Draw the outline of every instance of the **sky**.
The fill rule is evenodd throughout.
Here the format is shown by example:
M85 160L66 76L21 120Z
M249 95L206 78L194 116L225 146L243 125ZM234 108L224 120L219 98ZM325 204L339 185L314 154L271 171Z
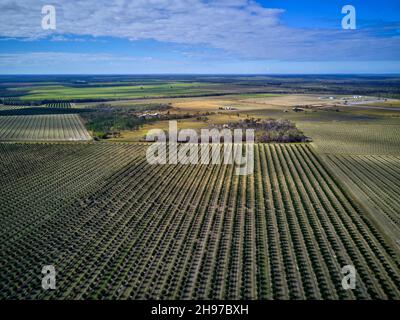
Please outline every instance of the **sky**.
M348 0L344 1L334 0L317 1L305 0L145 0L82 0L78 1L62 0L0 0L0 74L209 74L377 74L400 73L400 0ZM341 12L344 5L352 5L355 9L356 29L342 29L342 19L347 15ZM41 11L44 5L52 5L55 9L55 29L42 29L42 19L47 15Z

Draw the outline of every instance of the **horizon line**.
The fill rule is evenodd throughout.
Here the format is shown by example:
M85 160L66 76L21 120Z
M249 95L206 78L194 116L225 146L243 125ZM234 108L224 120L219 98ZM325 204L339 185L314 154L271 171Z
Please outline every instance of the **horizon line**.
M69 73L20 73L0 74L0 77L5 76L293 76L350 76L360 76L358 75L367 76L400 76L400 73L395 72L393 73L269 73L271 74L265 73L125 73L127 74L121 73Z

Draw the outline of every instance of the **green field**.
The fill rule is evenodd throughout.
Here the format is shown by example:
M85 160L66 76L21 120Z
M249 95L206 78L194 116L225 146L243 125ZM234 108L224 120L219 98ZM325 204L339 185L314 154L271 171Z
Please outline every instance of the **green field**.
M71 100L94 99L118 99L154 97L162 97L186 95L200 95L206 93L212 93L211 84L197 83L190 83L173 82L169 83L148 85L119 85L107 86L107 84L100 86L92 87L88 86L74 87L62 85L47 86L41 87L22 88L24 93L20 100L26 101L45 100ZM12 89L17 93L22 89Z

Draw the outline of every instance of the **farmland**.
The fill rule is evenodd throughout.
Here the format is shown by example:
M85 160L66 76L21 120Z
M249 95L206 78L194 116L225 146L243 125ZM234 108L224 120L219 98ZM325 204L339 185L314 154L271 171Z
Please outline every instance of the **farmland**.
M29 115L7 116L0 116L0 141L86 141L92 139L84 126L78 115L74 114L61 114L59 115Z
M299 127L313 137L314 142L320 153L335 154L370 155L370 154L381 155L400 155L400 130L399 121L379 122L369 122L369 123L357 121L354 122L346 121L344 122L323 122L319 123L307 122L309 123L299 122Z
M0 111L0 242L0 299L400 299L400 228L398 195L400 190L400 118L396 100L351 106L344 103L344 96L355 90L371 101L378 97L397 97L399 78L324 77L180 76L138 77L130 76L28 76L4 78L0 85L1 100ZM280 124L296 131L301 138L297 143L278 143L286 140L264 139L275 143L255 143L254 174L242 176L235 175L235 166L226 164L150 165L145 156L150 144L142 142L149 129L168 129L170 119L176 121L180 129L269 127ZM57 290L43 290L41 286L41 270L44 265L54 265L57 272ZM357 273L357 284L354 290L344 290L342 268L353 264ZM384 105L394 105L383 109L373 109Z
M52 103L46 104L46 107L51 108L71 108L71 104L68 102L55 102L57 103Z
M393 240L399 243L400 238L399 213L399 202L397 198L400 188L398 181L400 148L399 127L397 119L391 117L387 119L367 122L340 122L322 123L300 122L299 127L313 137L313 144L323 160L329 165L342 183L346 185L347 192L351 194L370 212L377 222ZM388 115L392 113L387 110Z
M54 86L34 87L30 88L23 87L24 96L20 99L32 101L39 100L71 100L94 99L108 99L136 98L167 96L192 95L200 95L203 93L213 93L212 88L207 90L206 84L196 83L182 83L170 82L165 84L133 85L130 86L122 85L117 86L113 85L109 86L106 85L97 87L85 86L80 87L62 86L58 85ZM18 93L18 89L14 90ZM212 86L210 83L208 87Z
M351 94L356 90L359 94L384 96L392 98L400 97L399 86L400 78L391 76L370 78L366 76L331 76L311 77L285 76L281 77L259 76L212 76L202 75L192 76L188 75L176 76L167 75L163 76L98 76L92 75L82 76L50 75L46 76L34 75L32 76L24 76L18 79L12 76L0 76L0 96L14 104L35 103L42 101L52 102L73 100L86 102L95 101L130 99L143 99L177 97L193 97L233 95L240 98L273 97L283 94ZM321 82L326 82L327 86L321 86Z
M373 212L380 225L386 229L388 233L392 235L392 238L396 240L400 239L400 219L399 214L400 210L398 198L398 192L400 189L399 180L400 156L383 156L377 155L359 156L349 155L345 156L341 155L327 155L327 162L334 168L336 173L341 176L343 182L345 182L354 194L356 194L365 206L369 206L371 212Z
M336 123L326 123L317 125L312 123L300 123L300 127L313 137L315 147L321 157L332 169L342 183L346 185L347 192L353 195L366 209L391 238L398 243L400 238L399 215L399 202L397 198L400 188L398 181L399 168L400 144L398 126L395 121L389 120L384 122L362 123L355 124L350 122Z
M257 145L255 149L255 174L248 176L236 176L231 165L178 165L150 166L145 159L146 144L112 144L85 145L44 145L6 144L1 146L1 223L3 230L0 241L2 266L0 298L112 298L135 299L151 298L290 299L338 299L399 298L398 253L357 205L334 180L312 148L307 145ZM57 266L58 291L44 291L40 289L40 266L50 261ZM359 275L357 290L346 291L341 288L341 266L354 263ZM14 161L23 153L24 162ZM66 167L61 173L59 166Z

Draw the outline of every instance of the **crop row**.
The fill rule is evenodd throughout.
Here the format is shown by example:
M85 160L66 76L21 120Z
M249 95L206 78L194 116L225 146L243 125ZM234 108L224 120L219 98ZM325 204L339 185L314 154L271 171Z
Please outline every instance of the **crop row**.
M237 176L233 165L149 165L144 157L146 144L40 145L0 145L1 168L0 181L3 187L0 193L2 204L0 220L3 232L0 238L1 283L0 298L40 298L191 299L343 299L400 298L400 282L398 253L380 234L368 217L345 192L311 147L306 145L255 145L255 171L253 175ZM53 264L57 271L57 291L43 291L40 285L41 266ZM347 291L342 288L341 267L353 264L358 272L356 290ZM24 162L14 161L23 156Z
M46 107L51 108L71 108L71 103L67 102L58 102L54 103L50 103L46 104Z
M60 114L56 115L40 115L0 116L0 141L83 141L90 140L91 138L78 115L74 114Z
M321 124L317 122L299 122L299 128L312 138L319 152L330 154L353 155L400 155L400 127L394 123L388 123L372 124L359 122L355 126L353 122L347 122L335 121Z
M328 162L337 170L343 173L352 185L356 185L358 189L368 201L371 201L374 207L379 209L379 213L378 220L381 220L385 216L388 222L388 226L400 236L400 205L398 199L398 195L400 188L400 158L395 156L353 156L349 155L345 156L340 156L328 155Z

